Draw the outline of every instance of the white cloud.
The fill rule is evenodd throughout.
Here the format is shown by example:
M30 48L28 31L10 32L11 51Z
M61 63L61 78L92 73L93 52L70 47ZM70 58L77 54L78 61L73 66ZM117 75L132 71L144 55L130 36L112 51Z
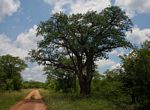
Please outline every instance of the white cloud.
M37 38L36 36L36 32L37 26L35 25L34 24L33 28L30 29L26 32L24 32L18 35L16 41L15 40L15 45L16 45L21 48L25 50L26 51L30 51L28 50L33 49L37 47L37 42L41 40L43 38L38 36Z
M110 70L115 69L117 69L121 67L120 63L116 63L116 64L111 66Z
M114 62L114 61L110 59L107 60L103 59L105 60L100 60L96 61L97 66L98 64L98 69L100 67L111 66L116 64L116 62Z
M43 1L51 5L52 6L53 6L52 14L53 13L63 11L71 13L84 13L88 11L89 10L91 10L100 11L106 7L110 6L111 4L110 0L45 0Z
M18 0L0 0L0 23L6 16L10 16L18 10L20 6L20 1Z
M102 60L96 61L96 63L98 66L98 68L97 68L100 73L102 73L106 71L108 69L113 69L117 67L118 65L119 64L111 59L106 59L108 60L104 59Z
M115 6L116 5L120 6L127 11L128 15L132 16L131 17L135 15L137 13L149 13L150 15L150 10L149 12L150 8L150 0L137 0L139 1L135 0L116 0L115 2Z
M35 63L34 63L31 68L26 68L26 70L21 73L23 74L21 74L24 80L28 81L32 80L44 82L46 79L46 74L45 76L43 70L42 72L43 66L40 66Z
M136 44L134 43L139 44L145 41L146 40L150 40L150 28L142 29L141 29L137 27L135 27L134 29L133 27L132 33L128 32L127 35L127 39L129 39L132 43Z
M35 24L35 26L27 31L22 33L18 35L15 41L12 40L7 36L3 34L0 34L0 55L3 55L10 54L14 56L18 56L23 59L28 56L27 55L29 50L34 49L38 46L36 44L40 39L41 41L41 37L36 37L36 30L37 26ZM44 76L42 71L42 67L37 65L38 64L33 64L33 65L29 67L24 71L22 73L23 78L26 80L30 80L45 81L46 77L47 76Z
M112 55L118 56L123 55L127 53L125 49L121 48L117 48L119 49L116 49L110 52L111 56Z
M41 37L36 37L36 30L37 26L36 25L32 27L34 28L29 29L29 30L18 35L15 41L12 40L7 36L3 34L0 34L0 54L2 55L6 54L10 54L16 56L20 56L18 57L24 58L26 57L29 50L34 49L37 47L37 43L40 39L41 41Z
M0 55L10 54L16 56L20 56L18 57L24 58L27 53L27 52L20 48L18 48L10 38L3 34L0 34Z
M132 49L130 48L125 49L127 48L118 48L114 50L109 53L109 57L113 56L112 55L117 58L118 57L119 59L119 55L120 56L126 55L131 52Z
M89 10L93 10L100 11L105 8L111 5L110 1L108 0L77 0L76 2L72 4L71 9L72 13L79 13L77 12L83 13L87 12Z

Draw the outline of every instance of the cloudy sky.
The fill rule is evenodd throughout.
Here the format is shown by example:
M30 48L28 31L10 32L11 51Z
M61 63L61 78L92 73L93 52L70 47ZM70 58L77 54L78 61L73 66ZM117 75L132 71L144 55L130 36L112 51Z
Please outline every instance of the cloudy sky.
M126 33L127 37L128 40L137 45L138 45L144 41L150 39L147 35L150 35L150 0L0 0L0 55L10 54L12 55L21 57L23 60L27 55L28 51L33 48L36 48L36 42L41 39L34 36L36 36L36 28L40 21L44 21L48 19L53 13L62 11L69 14L76 13L84 13L88 11L89 10L95 10L100 11L106 7L113 5L116 5L121 7L133 21L134 25L132 33L128 32ZM107 69L111 68L111 69L116 67L119 66L120 62L118 56L128 52L131 50L120 49L116 49L110 53L110 59L108 60L101 60L96 63L100 66L99 67L98 69L101 73ZM44 77L42 70L42 66L38 66L37 64L28 63L29 67L24 71L22 73L24 80L32 80L45 81L46 77L45 75Z

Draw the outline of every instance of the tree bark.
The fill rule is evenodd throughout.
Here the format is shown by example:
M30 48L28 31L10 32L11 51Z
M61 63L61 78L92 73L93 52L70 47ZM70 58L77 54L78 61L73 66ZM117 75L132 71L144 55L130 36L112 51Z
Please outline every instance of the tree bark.
M91 93L91 83L93 75L93 63L94 65L93 61L93 57L92 56L88 56L86 63L85 62L85 67L83 67L82 58L83 57L79 57L78 60L78 71L77 69L78 73L76 74L78 75L80 90L80 95L84 97L89 96Z
M134 94L131 95L132 102L131 100L131 104L135 104L136 100L136 98Z
M87 76L83 75L81 75L83 76L79 78L80 91L80 95L84 97L87 96L89 96L91 93L91 80L87 80Z

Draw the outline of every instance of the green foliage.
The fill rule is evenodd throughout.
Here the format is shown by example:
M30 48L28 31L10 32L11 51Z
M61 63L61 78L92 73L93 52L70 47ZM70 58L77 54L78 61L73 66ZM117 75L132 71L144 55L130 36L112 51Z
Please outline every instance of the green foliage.
M105 76L102 74L101 74L97 71L95 71L92 82L92 90L96 91L100 91L101 88L100 85L101 80L104 79Z
M10 106L11 107L19 101L23 99L31 90L27 89L29 90L24 90L24 89L20 91L13 91L9 92L11 91L0 92L0 110L10 110Z
M91 97L85 98L82 97L82 98L77 95L73 93L62 93L58 92L50 91L41 90L42 96L43 96L43 100L47 106L47 110L126 110L126 108L120 107L111 101L111 100L104 97L100 94L93 94Z
M50 89L53 89L57 91L68 92L75 91L76 87L76 76L72 73L73 74L69 73L72 71L67 71L62 69L58 69L47 66L47 67L44 68L44 70L47 75L47 84Z
M10 55L3 55L5 56L0 56L0 90L19 90L21 87L21 83L22 79L20 73L21 71L25 69L27 65L25 64L23 60L22 60L18 57L14 57Z
M101 79L95 79L94 77L93 82L93 90L97 92L101 92L101 94L105 95L107 97L118 96L116 95L120 92L120 88L122 84L121 85L121 81L120 83L116 78L117 77L108 77L110 76L106 74L107 75L103 75ZM114 71L109 71L109 74L110 74Z
M80 93L84 95L90 94L90 87L93 74L95 70L95 61L102 58L108 58L107 53L118 47L131 47L131 44L125 39L126 35L125 32L131 30L132 24L131 20L126 16L125 12L120 9L120 8L116 6L112 6L104 9L102 12L90 11L84 14L75 14L69 15L62 13L57 13L50 17L50 19L46 21L39 24L37 30L37 35L43 36L43 40L38 43L38 50L31 50L29 53L31 61L35 61L40 64L54 66L54 67L74 71L74 74L76 74L79 80L80 88ZM62 58L68 58L68 56L72 63L65 63Z
M111 101L119 107L126 109L127 109L128 106L130 101L130 97L126 94L125 94L123 90L121 89L123 84L121 83L123 82L119 81L120 73L119 75L119 70L113 69L115 70L108 70L103 74L95 75L93 80L92 82L92 86L93 92Z
M142 44L141 48L137 48L132 51L129 55L121 56L122 62L122 67L109 71L111 70L107 70L104 74L103 76L99 75L95 75L93 79L92 86L93 90L99 94L112 101L119 106L123 108L135 110L149 110L150 106L150 81L150 41L146 41Z
M46 88L46 84L44 82L30 81L25 81L23 82L22 83L22 88L25 89L39 88Z
M141 48L133 50L128 56L123 56L121 57L122 61L122 65L123 69L121 74L120 76L120 80L123 84L123 90L128 94L129 94L132 99L131 103L134 104L138 107L145 107L144 110L148 110L150 106L150 41L145 41L141 47Z

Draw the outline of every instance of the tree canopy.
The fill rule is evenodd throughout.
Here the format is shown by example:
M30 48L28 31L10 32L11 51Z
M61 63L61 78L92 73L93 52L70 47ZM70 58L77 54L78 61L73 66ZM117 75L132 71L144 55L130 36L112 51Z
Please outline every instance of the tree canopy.
M10 55L2 55L4 56L0 56L0 81L1 89L8 90L19 90L21 87L21 80L22 82L21 74L20 74L27 66L23 60L22 60L18 57L14 57Z
M132 24L131 20L126 16L125 12L120 9L121 8L114 6L106 8L100 12L93 11L89 11L84 14L77 13L79 14L74 14L68 15L62 12L54 14L48 21L42 22L38 26L37 31L37 35L43 36L43 40L38 43L38 49L29 52L30 58L32 61L36 61L40 64L54 66L58 68L61 68L73 71L77 75L79 79L80 89L80 93L85 95L90 93L90 86L94 70L95 72L95 61L104 58L109 58L107 53L118 47L129 47L132 45L125 39L126 35L125 32L131 30ZM68 58L69 57L71 61L69 64L63 61L64 57Z
M120 75L121 76L120 79L123 84L123 89L124 89L126 93L130 95L132 99L132 104L137 104L138 107L144 106L148 106L147 109L145 108L144 110L150 109L149 108L150 102L149 103L150 97L150 41L146 41L142 44L141 48L138 48L134 50L127 56L123 56L121 57L122 61L122 67L123 69Z

